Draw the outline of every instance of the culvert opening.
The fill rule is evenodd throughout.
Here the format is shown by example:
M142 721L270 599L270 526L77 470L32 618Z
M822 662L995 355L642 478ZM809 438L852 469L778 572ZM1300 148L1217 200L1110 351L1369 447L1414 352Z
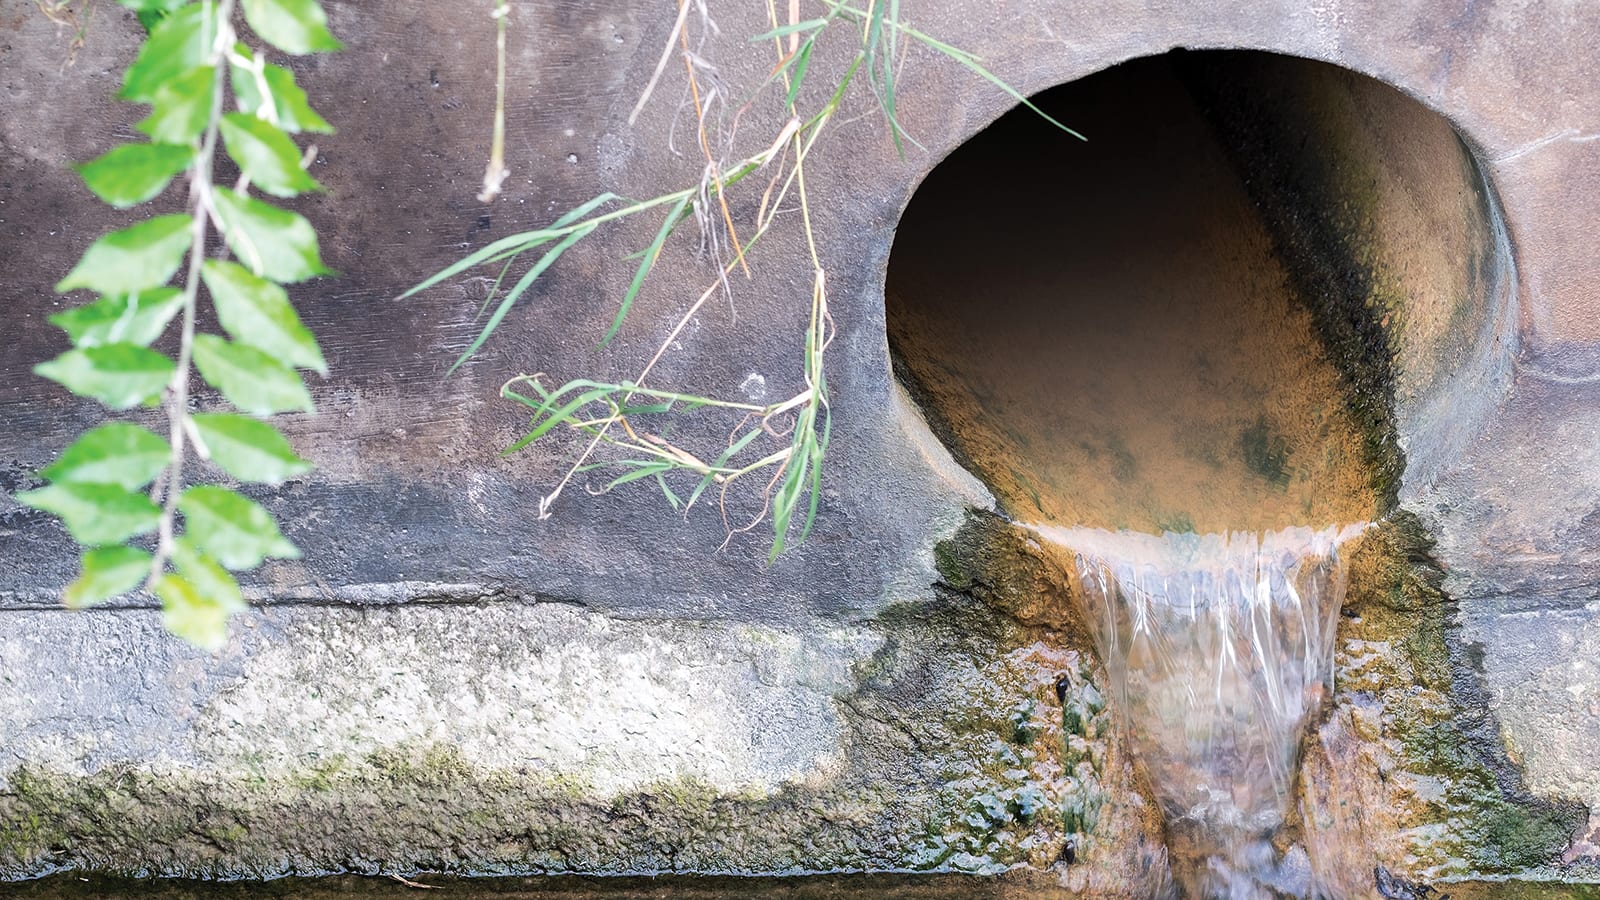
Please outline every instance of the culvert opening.
M1018 108L954 151L919 187L899 225L885 288L888 335L897 373L955 458L990 487L1006 514L1075 551L1074 585L1166 818L1175 871L1190 895L1310 894L1333 882L1292 832L1295 757L1305 722L1330 685L1334 634L1346 584L1339 546L1394 508L1403 467L1399 435L1426 455L1445 453L1465 418L1437 412L1487 380L1496 323L1507 305L1508 258L1488 194L1471 154L1446 120L1383 83L1324 63L1249 51L1199 51L1138 59L1035 96L1035 104L1089 137L1082 143Z

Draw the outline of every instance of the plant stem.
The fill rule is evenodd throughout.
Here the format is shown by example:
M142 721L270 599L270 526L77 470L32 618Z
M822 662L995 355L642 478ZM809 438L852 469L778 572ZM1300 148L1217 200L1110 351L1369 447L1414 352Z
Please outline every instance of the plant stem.
M167 390L166 406L169 420L170 460L157 485L163 494L163 506L158 528L158 540L145 588L152 591L172 554L174 542L173 530L186 455L190 371L201 268L204 260L210 210L213 206L211 182L214 156L227 86L226 57L235 36L230 22L235 0L221 0L217 5L218 32L215 37L211 62L214 67L213 92L209 120L190 174L189 203L192 218L190 247L183 293L183 315L176 369Z
M492 16L497 21L497 64L496 105L493 123L491 151L483 182L483 189L477 199L483 203L491 203L499 193L502 185L509 173L504 164L505 106L506 76L506 32L510 9L508 0L497 0Z

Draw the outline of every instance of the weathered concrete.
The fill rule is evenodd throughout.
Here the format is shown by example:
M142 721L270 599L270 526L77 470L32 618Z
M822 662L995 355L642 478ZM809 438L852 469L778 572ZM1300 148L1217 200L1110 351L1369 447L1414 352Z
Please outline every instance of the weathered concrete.
M1583 818L1578 806L1535 799L1506 755L1476 672L1451 659L1462 641L1415 521L1397 510L1474 439L1509 387L1515 271L1492 195L1469 152L1442 118L1377 81L1324 64L1265 54L1190 52L1130 63L1037 97L1053 116L1077 111L1086 130L1106 137L1085 147L1050 137L1044 125L1015 112L960 150L927 180L903 219L887 281L889 334L900 364L959 457L990 482L1013 516L1102 527L1218 533L1394 519L1362 542L1345 611L1334 698L1306 754L1302 833L1324 886L1341 896L1370 892L1373 863L1425 879L1517 871L1553 860ZM962 233L961 225L988 216L1014 227ZM1004 167L1014 182L983 188L983 174Z
M68 867L175 876L258 877L313 872L789 872L866 869L1044 873L1077 890L1147 892L1165 876L1158 824L1113 726L1092 658L1073 650L1060 584L1017 538L979 523L940 556L949 581L934 604L890 607L870 626L817 622L803 628L676 620L623 620L560 603L412 604L359 608L270 604L247 615L224 653L209 657L162 633L154 612L122 609L83 618L59 611L11 612L0 643L7 739L0 767L0 877L29 877ZM968 573L993 569L1002 558L1009 581L978 585ZM63 674L49 686L32 680L40 670Z
M470 278L401 304L393 295L473 246L537 224L604 189L645 197L699 177L674 67L636 127L626 123L672 25L670 5L573 2L515 7L508 193L490 208L474 202L488 132L492 28L448 5L329 3L345 53L297 64L301 82L340 133L320 142L316 175L333 190L300 205L322 231L327 261L343 275L295 291L335 373L315 388L320 415L291 420L288 431L319 472L264 495L307 558L266 567L249 587L259 605L222 658L196 658L164 641L144 605L81 616L51 608L73 565L60 529L0 496L0 646L9 664L0 675L0 820L35 824L0 841L7 875L44 871L58 862L167 872L266 873L323 868L797 869L870 865L1049 866L1064 824L1030 844L1033 825L981 823L988 784L962 781L1005 736L1013 703L1054 701L1049 685L1082 632L979 614L980 626L881 618L899 602L934 612L961 601L934 591L936 546L974 496L894 391L885 339L882 288L893 228L919 179L1011 103L949 59L913 47L899 80L903 123L927 149L897 159L870 99L856 96L812 162L808 180L840 334L829 352L836 417L823 509L811 543L767 569L755 535L717 551L725 533L714 508L675 518L648 490L568 495L551 522L532 519L569 443L498 459L524 422L494 391L518 371L631 377L712 273L687 239L674 244L611 350L594 348L654 222L641 222L573 253L506 323L481 358L447 381L439 375L469 338L487 280ZM1499 199L1518 275L1499 311L1434 333L1418 357L1467 361L1415 378L1416 403L1398 424L1413 462L1399 493L1433 531L1466 623L1465 641L1431 618L1450 682L1486 679L1488 696L1532 790L1558 800L1596 803L1588 674L1539 657L1538 647L1591 646L1596 621L1588 385L1600 370L1600 260L1588 250L1590 197L1600 182L1600 99L1589 69L1600 12L1586 2L1379 3L1079 4L1046 0L980 6L948 0L907 9L917 26L975 52L1001 77L1030 93L1175 46L1255 48L1324 60L1394 85L1455 124ZM43 317L65 303L49 287L98 233L147 214L105 212L62 165L103 153L140 111L108 101L138 36L117 8L100 12L75 66L61 67L66 41L24 0L0 0L0 254L6 261L0 380L0 488L18 489L99 412L26 372L64 344ZM810 273L797 233L782 233L756 252L756 278L705 308L657 373L658 383L729 395L759 373L773 398L796 388ZM574 696L583 670L541 671L538 650L570 639L573 662L644 652L635 691L720 687L724 704L692 697L666 705L681 730L612 695L645 735L587 730L569 708L559 754L514 715L528 703ZM671 770L720 787L573 799L566 822L550 785L587 770L628 786L658 771L624 751L692 732ZM724 36L705 48L737 99L772 63L743 39L767 28L760 3L713 8ZM927 649L889 680L902 688L859 720L851 705L878 682L854 662L899 642ZM1051 875L1150 871L1137 814L1123 811L1116 850ZM1042 642L1036 656L986 689L961 678L917 693L946 670L982 670ZM763 106L739 118L739 150L764 148L783 117ZM340 745L350 779L327 781L303 754ZM650 658L636 621L684 636L678 650ZM939 724L954 696L970 696L972 748L953 751L968 724ZM802 102L819 102L841 44L823 48ZM941 850L918 844L924 820L968 816L982 835L939 824ZM314 684L340 739L318 731L302 693ZM1106 792L1131 809L1140 791L1114 764ZM886 709L927 713L930 732L907 734ZM881 783L885 806L863 813L850 792ZM507 760L547 760L536 791ZM1057 731L1039 759L1061 761L1072 744ZM772 649L745 648L750 628L775 638ZM793 793L823 773L835 773L819 795ZM1007 785L1052 778L1042 761ZM989 636L973 645L948 642L962 627ZM754 825L802 806L791 827ZM294 676L251 660L279 652ZM352 671L412 692L383 695ZM716 440L728 423L709 422L690 436ZM260 760L240 761L241 746L276 747ZM1400 213L1401 235L1434 228ZM746 495L731 500L735 518L760 506ZM97 674L94 657L124 662ZM506 673L473 686L468 673Z

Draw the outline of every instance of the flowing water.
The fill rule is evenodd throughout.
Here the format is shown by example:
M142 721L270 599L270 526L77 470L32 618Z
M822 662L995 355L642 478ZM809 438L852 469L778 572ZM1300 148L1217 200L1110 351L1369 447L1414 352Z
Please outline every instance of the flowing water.
M1239 532L1220 534L1112 532L1100 529L1032 526L1040 535L1073 551L1086 614L1137 752L1146 767L1167 819L1169 848L1175 872L1187 896L1242 898L1314 894L1313 862L1300 847L1279 850L1290 804L1297 751L1306 721L1331 685L1334 637L1347 577L1338 547L1365 529L1364 524L1320 529L1293 527L1261 533Z
M1135 750L1162 807L1178 893L1195 897L1314 896L1313 862L1293 832L1296 756L1305 724L1330 686L1334 633L1346 581L1339 546L1383 510L1365 450L1369 436L1351 412L1350 391L1231 159L1179 73L1166 59L1121 66L1039 96L1044 108L1092 136L1088 143L1042 138L1026 116L1007 117L955 153L929 176L900 223L886 291L889 333L905 378L954 456L988 486L1009 516L1071 551L1074 578ZM1004 219L1006 229L970 226Z

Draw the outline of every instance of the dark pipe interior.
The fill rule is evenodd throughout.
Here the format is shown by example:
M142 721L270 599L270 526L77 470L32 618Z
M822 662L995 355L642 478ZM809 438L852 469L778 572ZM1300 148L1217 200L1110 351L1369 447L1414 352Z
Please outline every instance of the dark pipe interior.
M1359 421L1350 411L1348 382L1330 359L1319 326L1225 144L1197 97L1195 72L1253 66L1253 52L1205 52L1138 59L1036 96L1041 108L1089 137L1080 142L1024 109L1013 110L947 157L918 189L901 222L889 267L886 294L889 336L899 373L957 459L985 481L1015 518L1114 528L1209 532L1365 521L1378 513ZM1277 56L1289 66L1334 68Z

